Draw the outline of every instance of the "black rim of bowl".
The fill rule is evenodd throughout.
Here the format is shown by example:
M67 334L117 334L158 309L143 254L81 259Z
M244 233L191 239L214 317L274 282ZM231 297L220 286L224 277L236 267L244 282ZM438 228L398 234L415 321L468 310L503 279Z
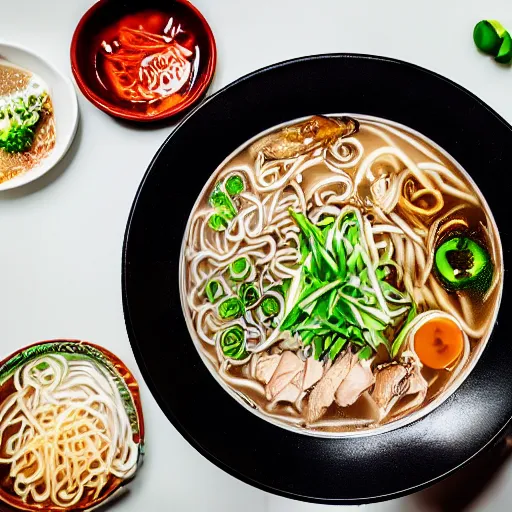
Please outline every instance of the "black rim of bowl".
M128 336L144 379L164 413L185 439L210 461L237 478L266 491L291 498L320 503L355 504L395 498L430 485L465 464L497 439L512 416L512 351L506 350L508 297L504 289L497 322L479 362L458 390L430 414L404 427L374 436L336 439L307 436L276 427L246 410L221 388L204 365L190 337L181 308L178 280L179 259L183 234L193 204L209 176L227 155L253 136L274 125L311 114L338 112L352 112L386 118L410 127L436 142L469 172L489 204L501 234L505 270L512 245L507 230L507 189L489 178L512 166L512 157L506 153L512 136L512 129L497 113L468 91L444 77L420 67L394 59L358 54L325 54L286 61L259 70L237 80L204 101L178 125L154 157L140 185L130 213L124 240L122 271L123 303Z

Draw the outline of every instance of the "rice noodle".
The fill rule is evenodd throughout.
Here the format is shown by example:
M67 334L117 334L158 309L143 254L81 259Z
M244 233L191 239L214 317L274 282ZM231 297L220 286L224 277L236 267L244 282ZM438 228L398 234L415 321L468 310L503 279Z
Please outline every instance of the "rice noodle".
M441 161L439 157L427 148L425 144L420 143L412 137L396 129L389 125L383 123L372 121L367 121L367 124L371 126L375 126L394 135L407 142L408 144L421 152L430 159L435 161L441 163ZM390 145L395 145L388 136L386 142ZM374 133L380 133L376 129ZM429 163L431 165L435 165L437 164Z
M130 477L137 470L138 448L134 441L129 419L115 383L105 370L90 360L68 360L60 354L49 354L37 358L18 368L13 375L14 391L3 403L0 413L0 437L4 451L0 464L10 464L9 478L13 479L13 491L24 501L30 499L38 503L49 501L55 506L67 509L74 506L90 492L96 499L106 486L111 475L123 479Z

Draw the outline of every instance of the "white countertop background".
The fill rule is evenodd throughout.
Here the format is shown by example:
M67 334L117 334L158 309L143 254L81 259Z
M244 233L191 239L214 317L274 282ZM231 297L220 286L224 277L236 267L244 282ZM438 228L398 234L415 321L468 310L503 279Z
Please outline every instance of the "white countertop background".
M317 512L331 510L326 506L304 504L264 493L226 474L195 452L166 419L140 376L125 330L121 296L121 249L128 214L139 183L154 154L173 128L139 129L120 123L95 108L78 92L81 121L74 144L65 159L46 176L22 188L0 193L0 357L37 340L60 338L84 339L100 344L116 353L134 372L141 385L147 432L147 455L144 464L128 495L112 506L111 511L147 512ZM425 3L412 0L313 0L193 0L211 24L218 45L218 67L210 93L253 70L285 59L327 52L349 52L377 54L409 61L433 70L465 86L512 123L512 69L495 64L491 58L480 55L472 44L472 28L480 18L496 18L512 30L512 9L508 0L431 0ZM0 39L21 44L36 51L70 76L69 47L74 28L93 0L0 0ZM360 507L367 512L468 510L501 512L511 510L512 488L512 461L505 462L468 508L458 508L437 497L436 489L391 502Z

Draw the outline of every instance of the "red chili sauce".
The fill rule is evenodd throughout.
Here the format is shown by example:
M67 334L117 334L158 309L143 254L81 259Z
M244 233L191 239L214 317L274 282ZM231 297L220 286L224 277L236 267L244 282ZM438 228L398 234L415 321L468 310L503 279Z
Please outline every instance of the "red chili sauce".
M166 110L183 101L192 89L198 74L200 55L199 47L192 32L187 26L185 21L154 10L148 10L133 14L129 14L101 31L97 38L96 63L96 70L98 78L105 89L128 107L151 116Z

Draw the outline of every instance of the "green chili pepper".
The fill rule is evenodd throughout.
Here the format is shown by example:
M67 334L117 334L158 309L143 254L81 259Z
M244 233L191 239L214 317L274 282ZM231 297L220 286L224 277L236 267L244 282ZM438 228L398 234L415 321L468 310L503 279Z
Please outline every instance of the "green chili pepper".
M238 297L231 297L224 300L219 304L218 309L218 313L221 318L227 320L232 320L240 317L244 314L245 310L244 306Z
M247 355L245 348L245 333L243 328L237 324L225 330L221 335L220 343L223 353L226 357L237 360L244 359Z
M247 308L255 304L258 300L260 296L259 291L255 285L251 283L243 283L240 287L238 293L246 308Z
M245 186L242 178L238 175L231 175L225 182L225 187L226 191L230 196L234 196L239 194L244 191Z
M205 289L208 299L212 304L216 302L225 295L224 289L220 281L213 279L208 282Z
M466 237L459 236L450 239L442 243L437 249L435 255L435 264L437 272L441 280L449 290L478 289L483 292L489 287L492 276L492 265L489 254L486 249L475 241Z
M261 304L261 308L264 315L268 317L272 316L276 316L280 311L280 306L278 301L274 296L269 296L264 298Z

